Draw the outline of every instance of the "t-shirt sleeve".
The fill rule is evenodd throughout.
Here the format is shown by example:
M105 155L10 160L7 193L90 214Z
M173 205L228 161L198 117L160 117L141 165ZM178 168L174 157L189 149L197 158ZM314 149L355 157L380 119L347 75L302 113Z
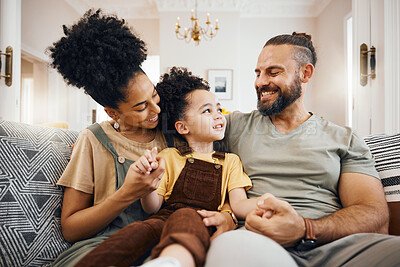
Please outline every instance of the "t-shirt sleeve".
M91 142L88 135L94 135L88 129L84 129L80 134L75 144L72 152L70 161L67 166L57 184L62 186L69 187L73 188L79 191L90 194L94 194L93 167L93 151Z
M227 163L229 169L227 171L228 179L228 186L227 188L228 192L236 188L245 188L246 191L252 187L251 179L250 179L244 171L243 168L240 158L235 154L228 153L230 154L227 154L229 160Z
M353 132L350 140L347 152L341 159L341 173L350 173L348 172L360 173L372 176L376 178L380 179L378 174L375 168L375 163L371 153L368 147L365 143L363 139Z
M163 175L162 179L158 188L157 189L157 193L160 195L165 196L165 195L167 191L168 177L167 170L166 170Z

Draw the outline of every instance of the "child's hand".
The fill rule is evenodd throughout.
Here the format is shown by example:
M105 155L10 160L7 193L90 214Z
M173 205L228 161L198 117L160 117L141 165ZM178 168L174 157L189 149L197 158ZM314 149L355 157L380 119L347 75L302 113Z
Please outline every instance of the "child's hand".
M227 216L229 217L227 220L224 214L219 212L214 211L202 210L197 210L198 214L200 214L203 218L203 222L206 227L215 226L217 230L213 234L210 239L211 241L222 233L235 229L235 224L234 224L230 215Z
M257 207L263 211L263 213L261 217L264 218L269 219L274 215L274 211L264 205L264 200L269 197L270 197L270 194L267 193L263 195L262 196L257 198Z
M263 210L262 211L263 213L261 217L265 219L269 219L274 215L274 211L272 210L268 207L264 205L264 200L270 196L272 194L265 193L265 194L257 198L256 197L257 203L257 209Z
M154 147L151 151L149 150L145 150L144 154L134 163L133 164L136 171L141 174L150 174L150 172L158 168L158 166L157 147Z

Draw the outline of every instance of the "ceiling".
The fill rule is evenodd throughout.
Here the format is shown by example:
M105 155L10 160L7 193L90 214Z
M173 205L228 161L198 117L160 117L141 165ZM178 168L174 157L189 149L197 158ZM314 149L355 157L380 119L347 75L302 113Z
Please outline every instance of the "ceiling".
M255 18L278 17L317 17L327 6L332 0L64 0L80 14L82 14L90 8L101 8L108 12L115 13L119 16L128 19L158 18L160 13L165 12L172 12L189 11L195 7L197 1L197 10L207 12L239 12L241 17Z

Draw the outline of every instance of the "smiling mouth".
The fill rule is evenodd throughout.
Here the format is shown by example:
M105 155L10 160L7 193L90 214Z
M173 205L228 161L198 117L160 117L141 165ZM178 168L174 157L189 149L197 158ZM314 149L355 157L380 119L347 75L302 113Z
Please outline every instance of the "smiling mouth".
M261 94L263 97L266 96L272 95L278 92L276 91L263 91Z
M279 93L279 90L275 89L276 90L272 89L274 90L267 90L261 91L260 89L259 96L260 100L268 100L272 98L275 94Z
M145 120L147 122L153 123L157 121L158 121L158 115L156 114L153 118Z
M217 124L219 125L216 125L212 128L218 130L219 130L223 129L223 125L221 124Z

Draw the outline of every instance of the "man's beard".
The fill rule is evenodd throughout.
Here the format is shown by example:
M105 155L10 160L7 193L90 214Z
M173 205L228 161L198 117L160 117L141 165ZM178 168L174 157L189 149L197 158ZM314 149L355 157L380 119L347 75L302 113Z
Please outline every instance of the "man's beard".
M258 96L257 107L258 109L263 116L268 116L278 114L284 110L301 96L301 84L300 77L297 77L289 86L287 92L283 95L280 88L275 86L270 87L268 86L257 89L257 98ZM267 90L278 90L278 98L270 105L265 104L261 99L262 92Z

